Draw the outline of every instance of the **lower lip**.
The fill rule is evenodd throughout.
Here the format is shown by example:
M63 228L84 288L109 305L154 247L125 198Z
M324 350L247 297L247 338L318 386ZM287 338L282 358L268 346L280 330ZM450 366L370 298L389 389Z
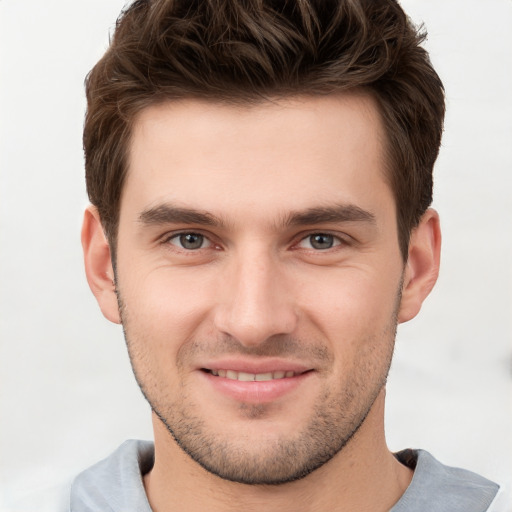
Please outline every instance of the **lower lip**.
M256 404L261 403L268 403L276 400L294 391L311 376L313 372L307 372L291 377L266 381L240 381L212 375L211 373L201 372L215 390L239 402Z

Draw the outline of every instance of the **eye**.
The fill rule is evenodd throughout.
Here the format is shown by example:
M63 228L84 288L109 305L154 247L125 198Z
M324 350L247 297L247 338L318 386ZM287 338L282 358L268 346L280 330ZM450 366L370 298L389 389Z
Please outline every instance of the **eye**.
M211 246L211 242L204 236L200 234L191 232L177 234L169 238L168 242L182 249L189 250L196 250L205 248Z
M302 239L298 245L299 247L307 249L324 250L330 249L341 244L341 242L339 238L327 233L314 233Z

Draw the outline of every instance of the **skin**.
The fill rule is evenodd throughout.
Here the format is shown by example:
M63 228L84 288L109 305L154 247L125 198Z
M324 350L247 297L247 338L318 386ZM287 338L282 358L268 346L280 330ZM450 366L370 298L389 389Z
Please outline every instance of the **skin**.
M88 280L106 318L123 325L135 375L154 412L155 466L143 481L153 510L286 510L388 510L404 492L413 474L387 450L384 433L385 382L391 360L397 323L414 318L437 279L441 235L436 211L428 210L411 236L408 261L405 265L399 251L394 197L385 177L384 136L377 108L371 98L360 93L338 96L293 98L244 107L187 100L147 108L136 119L130 151L130 162L121 202L115 286L109 248L94 206L86 211L82 236ZM219 388L220 380L205 369L262 370L293 367L304 374L289 377L290 388L273 394L260 384L261 394L233 392L233 380Z

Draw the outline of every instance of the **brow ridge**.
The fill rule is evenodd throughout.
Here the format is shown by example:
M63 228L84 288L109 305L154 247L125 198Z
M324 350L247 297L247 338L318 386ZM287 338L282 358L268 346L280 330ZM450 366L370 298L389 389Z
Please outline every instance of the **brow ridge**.
M365 222L375 224L376 218L374 214L355 205L348 204L346 205L340 205L310 208L303 211L293 212L286 216L284 224L291 227L300 225L304 225L326 223L351 222Z
M287 227L292 227L325 223L352 222L364 222L375 224L376 219L374 214L355 205L349 204L345 205L323 206L309 208L302 211L294 211L285 215L281 225ZM223 220L209 212L184 207L180 207L169 204L162 204L146 209L139 215L139 221L146 225L175 224L179 223L188 224L196 224L215 227L223 227L227 224Z
M195 224L199 224L209 226L221 226L224 224L220 219L208 212L188 208L184 208L166 204L162 204L155 207L148 208L141 213L139 217L140 222L147 225L170 224L174 223Z

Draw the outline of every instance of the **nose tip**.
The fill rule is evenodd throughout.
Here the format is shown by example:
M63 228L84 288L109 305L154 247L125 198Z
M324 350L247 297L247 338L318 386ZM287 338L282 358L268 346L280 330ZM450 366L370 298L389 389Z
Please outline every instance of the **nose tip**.
M215 316L216 329L220 332L236 339L239 343L248 347L261 344L273 336L291 334L296 328L298 317L293 305L293 295L287 287L284 279L279 277L276 272L271 272L266 268L259 267L250 271L247 267L231 281L231 285L224 294Z
M262 311L258 315L250 314L252 315L244 314L233 310L231 313L227 312L217 315L216 322L219 331L234 338L241 344L248 347L260 345L270 338L279 335L290 334L294 331L296 322L293 313L282 310L280 311L275 310L271 313L266 313Z

